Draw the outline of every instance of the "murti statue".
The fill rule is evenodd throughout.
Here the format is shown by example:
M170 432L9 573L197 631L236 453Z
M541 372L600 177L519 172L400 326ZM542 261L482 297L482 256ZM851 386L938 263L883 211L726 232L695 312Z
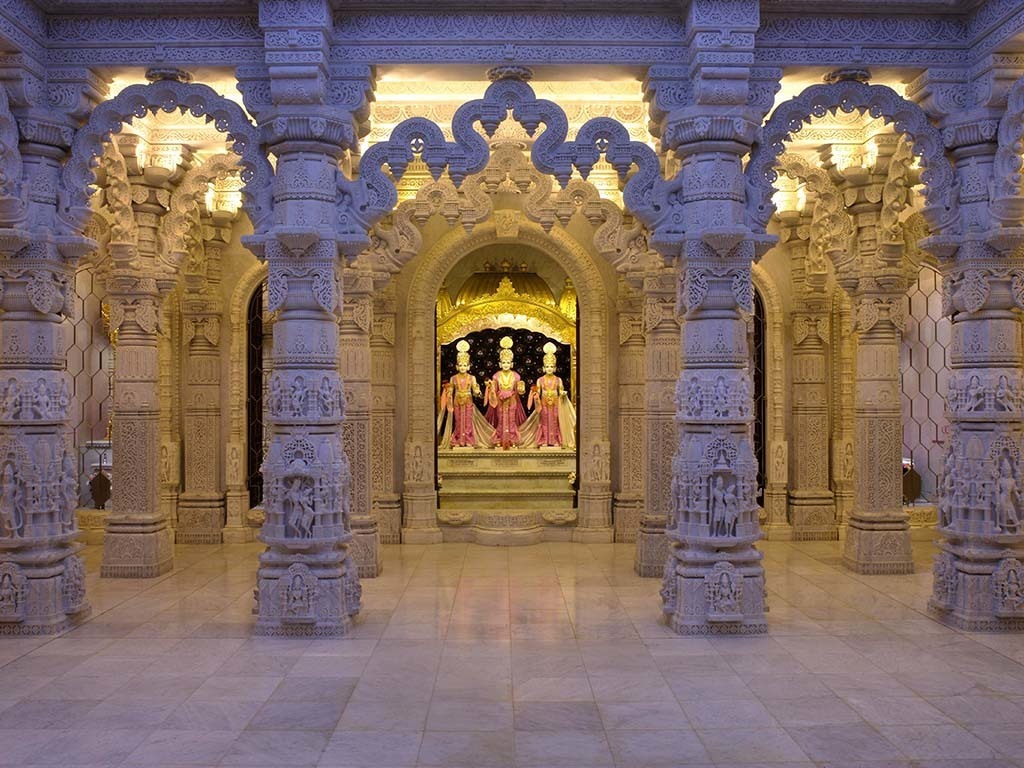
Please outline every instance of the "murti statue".
M451 377L448 387L442 394L442 404L454 421L450 442L450 447L476 447L476 438L474 427L474 414L477 410L472 398L481 397L482 393L475 376L469 373L470 367L469 345L467 341L461 339L456 346L457 351L456 364L458 373Z
M493 444L506 449L519 446L521 442L519 427L526 419L525 411L519 396L525 394L525 385L518 373L512 370L513 356L511 338L506 336L500 340L499 369L486 384L485 399L488 405L487 420L495 429Z
M543 374L531 389L527 405L529 409L539 408L539 422L536 445L562 447L563 444L559 420L560 398L567 397L561 378L555 375L556 361L556 346L549 341L543 348Z

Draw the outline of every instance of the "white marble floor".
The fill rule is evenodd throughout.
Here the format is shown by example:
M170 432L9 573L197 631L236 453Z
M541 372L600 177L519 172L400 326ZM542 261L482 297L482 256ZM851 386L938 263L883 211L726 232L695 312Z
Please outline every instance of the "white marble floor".
M659 622L658 581L632 575L632 546L558 544L508 549L461 545L386 547L384 576L364 582L365 611L350 639L264 639L250 637L256 546L179 546L176 571L158 580L99 580L99 550L88 551L93 620L60 638L0 639L0 765L205 766L526 767L739 765L932 768L1024 766L1024 636L962 634L929 620L922 611L930 588L929 545L918 545L919 574L899 577L858 577L840 569L836 543L765 544L770 596L770 636L757 638L678 639Z

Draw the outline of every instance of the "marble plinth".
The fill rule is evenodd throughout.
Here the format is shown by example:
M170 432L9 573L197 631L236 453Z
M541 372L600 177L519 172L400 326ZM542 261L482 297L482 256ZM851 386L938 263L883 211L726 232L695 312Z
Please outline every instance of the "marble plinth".
M546 541L571 541L577 514L574 504L576 495L573 485L576 469L576 452L538 449L447 451L438 455L438 472L442 479L437 516L444 541L471 542L492 545L523 545Z

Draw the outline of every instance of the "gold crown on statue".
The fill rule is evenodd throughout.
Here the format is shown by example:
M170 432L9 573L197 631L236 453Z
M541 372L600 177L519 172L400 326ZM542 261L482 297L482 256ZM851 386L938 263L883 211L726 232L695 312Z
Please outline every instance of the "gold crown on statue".
M512 350L513 342L510 337L506 336L501 339L499 343L501 349L499 353L499 362L511 362L513 359L513 354Z
M543 364L545 367L550 366L556 366L556 352L557 348L554 343L548 342L543 347L544 354L543 359Z
M456 345L457 352L456 361L457 365L469 365L470 363L469 349L470 349L469 343L465 340L460 340Z

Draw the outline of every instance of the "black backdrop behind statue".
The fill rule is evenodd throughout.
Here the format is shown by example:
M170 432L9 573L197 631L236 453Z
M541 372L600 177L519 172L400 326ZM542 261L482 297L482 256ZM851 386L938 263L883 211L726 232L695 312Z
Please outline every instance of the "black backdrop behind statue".
M472 332L463 337L470 345L471 374L475 375L482 391L486 383L499 368L500 339L506 336L512 337L514 358L512 369L519 373L529 389L543 373L543 346L550 341L556 345L556 375L561 378L566 392L571 396L571 362L570 345L560 343L539 332L505 327ZM441 346L440 382L448 381L456 372L457 340Z

